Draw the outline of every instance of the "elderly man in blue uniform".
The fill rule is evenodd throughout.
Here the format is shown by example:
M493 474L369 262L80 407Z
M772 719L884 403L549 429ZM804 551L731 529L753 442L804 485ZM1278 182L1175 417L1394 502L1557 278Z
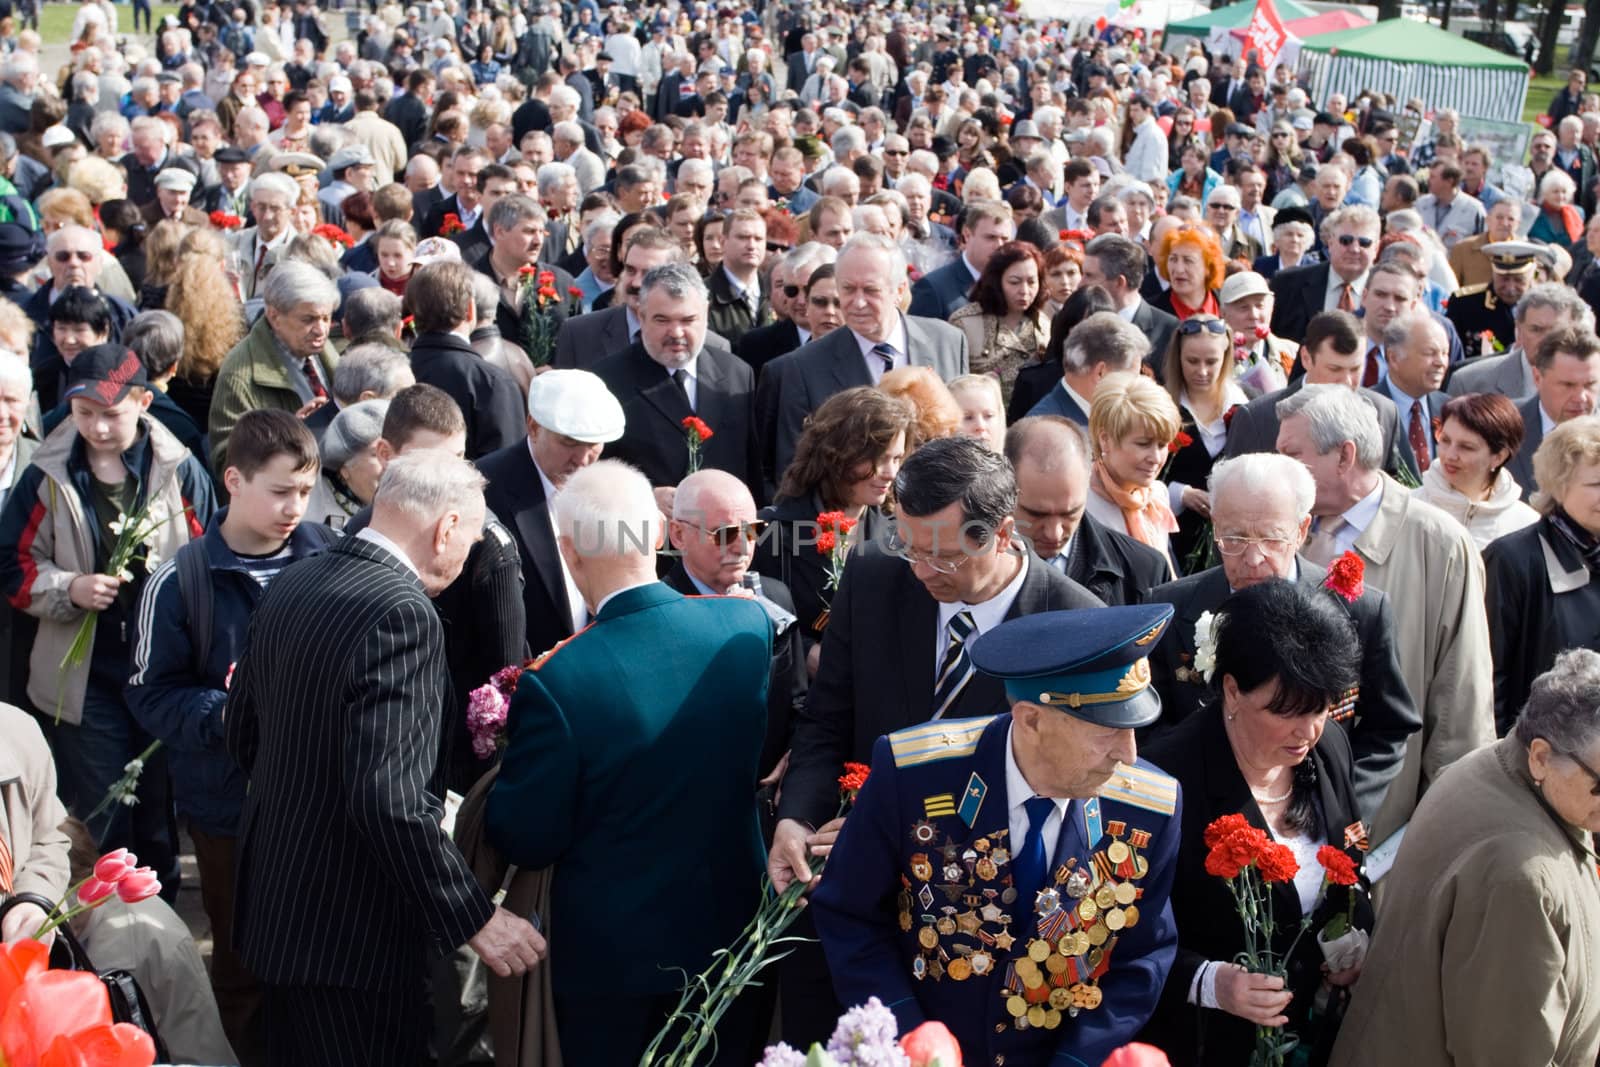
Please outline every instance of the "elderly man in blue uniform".
M856 800L812 898L813 914L839 994L850 1005L876 995L895 1012L903 1032L930 1018L946 1023L961 1044L966 1063L1013 1067L1098 1067L1112 1051L1133 1039L1151 1014L1175 956L1177 933L1168 901L1180 829L1178 784L1135 754L1134 730L1156 721L1160 707L1146 659L1172 617L1166 604L1043 613L1005 622L975 642L970 657L978 670L1004 680L1012 711L986 719L927 723L877 740L870 778Z

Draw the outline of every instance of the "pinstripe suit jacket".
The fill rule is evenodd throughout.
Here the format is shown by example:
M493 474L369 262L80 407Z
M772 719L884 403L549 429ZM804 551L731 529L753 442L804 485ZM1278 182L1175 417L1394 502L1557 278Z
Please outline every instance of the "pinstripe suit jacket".
M234 938L241 956L261 982L379 990L424 979L430 956L462 944L487 922L493 907L440 827L441 804L426 788L435 768L448 685L442 625L418 578L387 549L349 536L329 551L286 569L270 586L252 618L248 646L235 671L225 718L227 746L249 780L239 839Z

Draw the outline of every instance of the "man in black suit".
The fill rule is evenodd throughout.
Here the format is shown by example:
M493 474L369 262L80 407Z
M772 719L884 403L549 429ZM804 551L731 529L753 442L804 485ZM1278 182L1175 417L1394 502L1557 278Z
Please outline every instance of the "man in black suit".
M1228 427L1226 454L1230 457L1276 451L1279 423L1277 404L1307 385L1338 384L1358 390L1364 363L1361 321L1345 311L1318 312L1308 323L1300 350L1300 361L1305 373L1284 388L1257 398L1235 409ZM1415 480L1417 475L1405 459L1397 410L1387 391L1361 390L1361 395L1374 405L1383 439L1386 472L1395 478Z
M535 377L528 391L528 437L479 460L477 466L489 481L484 494L489 507L512 532L523 564L523 591L529 650L537 657L582 628L590 620L586 607L559 553L550 503L570 475L598 459L605 444L621 438L624 428L623 410L598 377L586 371L554 370Z
M925 275L913 285L909 314L944 320L969 302L971 290L996 250L1003 244L1015 238L1016 228L1009 205L1001 201L980 201L969 202L963 212L960 233L961 253L949 263Z
M1162 698L1162 717L1152 734L1177 724L1213 695L1209 684L1195 664L1195 628L1202 613L1216 611L1231 592L1274 578L1320 585L1324 570L1297 554L1308 532L1316 485L1299 462L1279 455L1252 455L1218 462L1209 482L1213 519L1222 565L1153 589L1146 600L1174 604L1173 623L1150 657L1152 681ZM1390 782L1400 770L1409 736L1423 727L1402 675L1394 633L1394 617L1387 594L1370 586L1352 602L1331 591L1327 594L1348 610L1360 636L1362 655L1359 685L1332 714L1348 730L1355 759L1354 783L1361 816L1371 821Z
M496 325L502 336L514 344L523 344L529 297L523 269L531 268L554 275L551 284L557 295L545 311L560 332L570 315L578 309L578 301L570 295L575 280L560 267L539 262L538 258L544 244L547 221L545 209L531 198L519 194L501 197L493 206L485 208L479 221L488 231L489 241L472 259L464 259L468 266L493 279L501 291L496 313Z
M630 231L621 258L623 269L613 290L618 296L617 304L606 309L576 316L565 321L557 337L553 366L560 368L594 369L597 364L637 341L640 328L638 305L643 278L651 270L670 263L683 262L685 255L682 245L667 231L655 227L639 226ZM728 349L726 340L708 329L707 342L713 346Z
M476 220L464 229L451 235L450 239L458 246L462 262L472 264L483 258L493 243L487 226L491 208L502 199L519 192L515 173L503 164L491 163L479 172L477 183L479 208Z
M1572 418L1594 414L1600 393L1600 343L1592 332L1566 325L1553 331L1539 344L1534 363L1535 393L1517 404L1525 429L1523 444L1507 466L1523 490L1523 500L1528 499L1537 487L1533 469L1533 456L1549 431Z
M1271 282L1275 303L1271 330L1275 335L1297 342L1303 340L1309 320L1321 310L1354 311L1361 306L1369 272L1377 256L1381 225L1378 215L1370 208L1358 205L1339 208L1328 215L1322 222L1322 235L1327 243L1327 261L1277 272Z
M1442 390L1449 364L1449 344L1444 328L1425 310L1414 310L1397 315L1385 329L1383 336L1388 372L1373 389L1375 393L1388 395L1395 403L1400 421L1399 446L1407 466L1420 475L1428 470L1437 452L1435 429L1444 405L1451 398Z
M754 496L762 491L754 414L754 373L729 351L706 346L707 288L694 267L681 261L654 268L643 277L638 311L641 327L638 342L596 364L594 371L623 406L627 429L609 451L609 457L622 459L639 469L656 488L674 486L700 466L726 471L743 481ZM685 421L697 417L711 428L711 437L697 446L690 446ZM698 455L691 463L691 449Z
M368 528L275 578L252 617L249 646L233 679L224 727L227 748L250 782L240 830L234 936L239 955L263 985L270 1063L277 1065L403 1064L424 1061L431 1031L427 983L436 950L467 944L500 975L522 974L544 955L545 941L528 921L495 906L440 827L441 803L430 790L449 685L442 627L430 599L456 579L485 522L482 479L467 463L434 449L396 458L384 472Z
M809 342L811 337L805 288L816 268L825 261L820 244L813 242L787 252L771 270L771 308L780 317L775 323L747 331L738 341L735 352L759 375L767 364Z
M580 68L580 61L575 51L564 51L559 61L559 71L566 86L570 88L578 95L577 118L586 123L593 123L594 102L593 85ZM552 114L553 121L560 121Z
M482 209L481 194L478 183L480 172L492 162L487 151L479 147L465 146L456 152L449 164L452 170L454 193L434 204L423 219L418 231L420 237L440 236L446 215L454 215L463 228L471 228L479 219Z
M1086 433L1077 424L1062 416L1041 416L1022 419L1007 430L1004 451L1015 472L1018 499L1013 514L1017 531L1041 560L1084 587L1109 606L1142 603L1149 591L1172 577L1165 555L1119 532L1107 529L1086 512L1090 480L1090 455Z
M474 460L505 447L519 443L523 438L524 399L517 383L507 371L482 359L467 340L477 323L472 270L463 263L443 261L419 269L408 283L417 335L409 355L417 383L432 385L448 394L462 410L466 427L466 458Z
M1177 326L1176 317L1150 305L1141 294L1149 263L1148 257L1135 241L1117 234L1105 234L1091 240L1085 249L1082 285L1098 285L1105 289L1117 306L1119 316L1141 330L1151 343L1146 363L1159 380L1170 339Z
M383 115L384 119L399 129L407 146L415 145L424 140L431 111L436 78L431 70L424 67L412 71L406 79L406 92L395 97L386 108Z
M814 33L806 32L802 38L800 50L789 53L787 60L787 74L786 87L797 95L813 73L816 59L824 54L818 48L818 40Z
M768 365L763 374L757 403L762 421L763 457L772 463L765 473L774 484L793 457L807 416L831 395L854 386L875 385L889 368L929 365L947 382L967 372L968 356L964 334L948 323L900 314L900 298L907 282L904 252L888 238L864 232L848 239L836 262L836 280L844 307L845 325Z
M1235 76L1236 69L1235 62L1228 58L1219 56L1215 64L1211 69L1209 80L1211 84L1210 103L1213 107L1228 107L1233 95L1245 86L1244 81Z
M759 764L763 787L776 784L796 718L804 702L809 683L802 634L789 589L779 580L754 574L749 568L754 557L754 541L760 534L755 503L746 486L725 472L707 469L688 476L676 487L669 530L672 545L679 553L679 560L662 581L687 596L743 596L758 599L774 624L773 664L769 687L767 732ZM764 822L771 811L770 804L763 811Z
M192 157L181 156L167 147L163 133L164 127L159 121L149 117L134 119L131 138L132 150L116 161L125 170L127 177L126 198L142 208L156 200L155 178L161 171L171 168L178 168L198 177L199 167Z

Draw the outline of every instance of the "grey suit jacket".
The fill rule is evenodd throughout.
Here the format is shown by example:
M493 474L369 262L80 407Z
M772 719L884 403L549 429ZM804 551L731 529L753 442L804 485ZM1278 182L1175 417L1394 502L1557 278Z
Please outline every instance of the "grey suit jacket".
M764 388L776 388L772 421L766 432L775 435L775 476L780 476L792 459L807 416L833 394L853 387L873 385L854 332L844 326L768 365L763 376ZM932 367L945 382L968 372L968 348L963 332L944 322L907 315L904 319L910 365ZM768 383L775 371L779 376Z
M1477 359L1459 366L1448 380L1446 390L1450 396L1459 396L1471 393L1496 393L1517 401L1528 395L1521 364L1524 357L1519 347L1506 353Z
M1522 499L1526 502L1537 488L1533 467L1533 457L1543 440L1543 420L1538 397L1536 393L1517 405L1522 418L1525 432L1521 447L1508 463L1507 468L1522 489Z

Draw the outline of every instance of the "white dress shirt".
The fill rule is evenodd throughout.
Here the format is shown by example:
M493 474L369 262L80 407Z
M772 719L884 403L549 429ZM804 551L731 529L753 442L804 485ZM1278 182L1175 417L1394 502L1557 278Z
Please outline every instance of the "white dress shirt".
M1340 516L1344 523L1334 540L1338 555L1350 550L1378 513L1381 502L1383 486L1383 479L1379 478L1374 489Z
M370 542L396 557L409 571L420 578L420 573L417 567L404 550L394 541L371 527L367 526L357 533L357 538Z
M663 367L670 377L679 369L685 372L685 380L683 384L692 410L697 409L697 395L698 389L697 366L698 354L680 368L670 369Z
M588 624L589 614L582 595L575 582L559 549L560 532L555 518L553 502L558 490L538 465L537 458L533 457L535 469L538 473L545 496L547 517L558 545L557 554L568 602L572 632L576 634ZM533 443L529 439L528 446L531 458L533 454Z
M950 642L949 624L960 611L970 611L974 626L974 633L968 642L997 626L1005 620L1025 580L1028 569L1028 559L1025 555L1021 557L1022 565L1015 576L999 593L987 600L977 604L960 602L939 604L934 661L935 682Z
M1345 283L1344 279L1336 272L1330 269L1328 282L1321 310L1338 310L1342 288ZM1364 274L1351 283L1351 298L1354 308L1360 309L1368 276Z
M864 363L874 386L880 382L885 371L880 357L872 351L878 343L852 330L851 331L860 348ZM898 317L892 334L884 341L894 349L893 368L898 369L909 365L909 357L906 326L903 318Z
M1008 730L1005 752L1006 793L1008 805L1008 823L1012 845L1010 850L1013 860L1022 853L1029 826L1028 816L1024 804L1036 794L1023 775L1014 757L1012 736L1015 728L1013 724ZM1061 832L1072 799L1051 797L1055 809L1046 817L1041 833L1046 859L1047 870L1056 852Z

